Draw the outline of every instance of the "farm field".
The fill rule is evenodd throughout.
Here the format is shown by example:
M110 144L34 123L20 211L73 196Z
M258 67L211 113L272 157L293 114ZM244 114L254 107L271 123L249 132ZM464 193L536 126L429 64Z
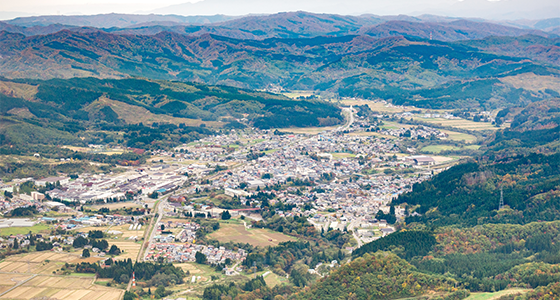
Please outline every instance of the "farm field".
M208 235L210 239L215 239L221 242L225 242L248 243L254 246L259 246L263 247L270 246L275 246L282 242L295 240L294 238L280 233L264 229L245 229L244 225L240 224L234 224L220 223L220 229Z
M418 118L419 121L438 124L438 125L447 126L463 129L471 130L475 131L480 130L495 130L499 129L490 123L484 122L476 122L468 120L463 119L457 120L451 120L440 118Z
M452 131L446 130L440 130L442 129L439 130L447 134L448 134L450 140L459 141L463 141L467 143L472 143L476 141L477 137L473 135L469 134Z
M105 300L120 299L124 291L112 288L98 286L93 284L94 278L90 277L66 276L56 276L38 275L12 290L2 295L0 299L22 299L26 300L40 298L44 297L47 298L75 300L86 300L94 299Z
M111 288L92 285L96 277L91 274L76 274L65 276L52 274L60 270L67 263L77 263L85 261L96 262L101 258L92 257L85 259L81 259L78 254L64 253L58 253L50 251L44 251L12 256L7 258L0 263L0 299L26 299L49 298L75 300L103 299L116 300L122 297L123 291Z
M351 158L356 157L356 155L351 153L330 153L333 157L334 158L340 159L347 158Z
M476 150L481 147L477 145L471 145L463 147L459 147L448 145L431 145L424 147L419 151L425 152L438 153L442 151L466 149Z
M38 224L30 227L15 227L1 228L0 231L0 236L4 236L22 234L28 234L31 230L34 234L42 232L47 231L49 230L50 226L45 224Z

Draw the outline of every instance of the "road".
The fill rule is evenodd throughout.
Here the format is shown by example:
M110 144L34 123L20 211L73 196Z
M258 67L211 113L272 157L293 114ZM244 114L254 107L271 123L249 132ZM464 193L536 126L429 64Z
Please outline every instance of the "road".
M353 107L351 105L350 108L342 108L342 111L347 113L349 116L348 122L346 124L335 129L334 131L344 131L350 128L354 121L353 111Z
M149 249L152 244L157 231L157 224L160 223L164 215L164 208L167 204L167 197L165 197L160 200L157 206L157 211L158 217L153 224L153 225L150 230L149 236L147 240L149 242L145 250L144 248L144 253L142 256L142 261L145 261L148 254Z

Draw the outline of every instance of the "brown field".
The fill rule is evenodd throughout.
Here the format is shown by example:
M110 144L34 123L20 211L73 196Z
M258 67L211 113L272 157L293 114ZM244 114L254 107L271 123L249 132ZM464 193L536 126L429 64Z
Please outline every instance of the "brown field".
M44 251L20 255L10 256L0 263L0 299L22 299L26 300L34 298L49 298L75 300L84 300L95 299L103 300L107 299L112 300L116 300L121 298L124 291L112 288L97 286L93 286L94 276L58 276L52 275L53 271L57 271L67 263L74 263L80 261L96 261L100 258L92 258L81 260L77 254L65 253L57 253L49 251ZM22 284L11 290L9 290L17 284Z
M122 240L117 241L109 240L109 247L114 244L115 245L122 251L124 250L124 253L114 258L114 259L119 260L124 260L129 258L135 261L137 257L141 247L141 243L137 243L132 241L133 240L120 241Z
M38 86L28 85L29 84L16 83L12 82L0 81L0 93L13 96L11 97L17 97L32 101L34 100L36 95L38 91Z
M44 251L42 252L35 252L28 254L10 256L0 263L0 272L21 273L50 274L60 268L66 263L71 263L79 258L79 254L57 253L49 251Z
M243 225L222 223L219 230L210 234L209 238L217 240L221 242L233 242L248 243L254 246L260 246L264 247L269 246L275 246L282 242L295 240L295 238L276 232L264 229L252 229L246 230Z
M106 300L116 300L121 298L124 291L112 288L93 285L94 277L59 276L49 276L39 275L5 294L0 297L0 299L21 299L26 300L34 298L48 298L74 300L88 300L92 299Z

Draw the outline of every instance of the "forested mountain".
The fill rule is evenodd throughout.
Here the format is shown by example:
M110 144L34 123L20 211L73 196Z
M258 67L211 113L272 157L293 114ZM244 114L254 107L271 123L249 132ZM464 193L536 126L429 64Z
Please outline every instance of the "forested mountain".
M302 11L264 15L235 17L222 15L206 16L152 15L107 14L83 16L47 16L25 17L5 21L4 30L22 33L27 35L44 34L54 25L67 28L92 27L106 31L122 34L150 35L165 31L198 36L209 33L232 38L255 39L260 40L270 38L306 38L322 36L367 35L376 37L403 36L430 38L443 41L452 41L483 38L491 36L516 36L534 34L548 37L555 35L538 29L549 29L546 25L535 26L531 29L516 24L512 26L496 24L491 21L472 20L426 15L414 17L402 15L396 16L386 16L368 15L354 16L310 13ZM42 32L39 27L46 27Z
M220 84L255 89L262 89L274 85L297 90L315 90L347 96L360 96L368 98L382 98L400 104L437 108L480 107L487 109L524 104L554 96L559 92L559 68L519 58L487 53L464 45L402 37L374 38L367 36L320 37L304 39L288 39L242 40L210 35L196 37L166 32L151 36L118 35L99 31L86 30L78 32L64 30L50 35L26 37L24 35L4 32L0 33L0 70L0 74L9 77L62 78L91 76L109 78L133 76ZM534 81L518 80L520 76L534 76ZM543 83L535 86L536 81Z
M333 125L341 122L342 117L338 108L321 101L294 100L278 95L223 86L209 86L201 84L135 79L122 79L75 78L66 80L55 79L46 81L25 79L17 80L0 79L0 111L2 122L0 138L4 146L39 144L62 145L67 144L109 143L119 140L130 147L147 148L159 147L171 143L188 142L203 135L214 134L215 130L237 128L242 128L248 125L264 128L279 127ZM245 119L245 125L235 120ZM125 131L126 135L119 135L118 131Z

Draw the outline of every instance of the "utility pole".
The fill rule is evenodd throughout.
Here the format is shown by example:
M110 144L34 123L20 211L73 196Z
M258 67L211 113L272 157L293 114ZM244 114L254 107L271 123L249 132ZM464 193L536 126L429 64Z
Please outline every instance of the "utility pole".
M500 190L500 195L499 210L502 210L504 206L503 193L503 188L501 185Z

